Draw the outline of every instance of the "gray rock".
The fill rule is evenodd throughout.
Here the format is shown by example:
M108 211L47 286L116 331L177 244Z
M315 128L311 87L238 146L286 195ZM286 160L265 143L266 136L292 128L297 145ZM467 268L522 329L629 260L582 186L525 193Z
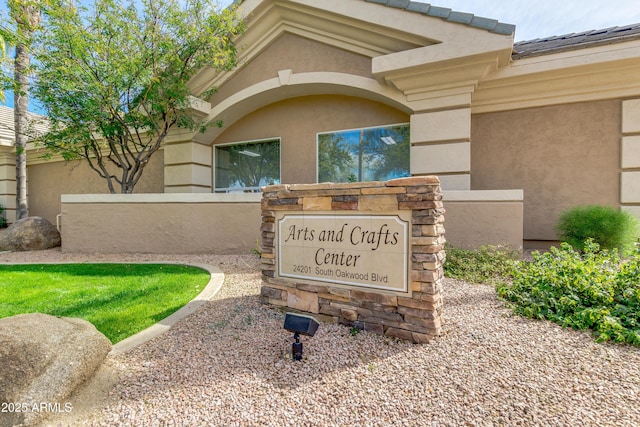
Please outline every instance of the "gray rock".
M61 245L61 237L59 232L56 227L44 218L35 216L18 220L3 232L0 238L0 250L24 251L50 249Z
M62 412L70 409L66 400L76 388L93 375L111 349L111 342L90 323L82 319L58 317L38 313L13 316L0 319L0 402L12 403L20 405L21 412L15 410L0 413L0 426L32 425L54 412Z

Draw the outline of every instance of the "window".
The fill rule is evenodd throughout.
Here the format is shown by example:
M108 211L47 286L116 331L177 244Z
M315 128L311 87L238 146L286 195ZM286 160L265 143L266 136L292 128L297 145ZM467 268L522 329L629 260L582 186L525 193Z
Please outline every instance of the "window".
M409 168L410 156L409 124L340 131L318 134L318 169L317 174L318 182L346 182L386 180L410 175Z
M235 144L215 146L214 152L215 162L215 192L259 192L262 185L280 184L280 139L271 139L270 140L256 141Z

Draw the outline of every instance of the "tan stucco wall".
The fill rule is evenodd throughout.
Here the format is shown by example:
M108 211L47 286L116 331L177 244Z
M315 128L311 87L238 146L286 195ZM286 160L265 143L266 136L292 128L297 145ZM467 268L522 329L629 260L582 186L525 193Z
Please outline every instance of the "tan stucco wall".
M260 237L261 208L258 195L248 202L222 202L214 200L216 195L170 194L154 195L150 194L132 195L79 196L73 195L65 196L62 205L62 251L80 253L207 253L215 254L249 253L256 248Z
M62 206L62 251L74 253L194 253L235 254L248 253L257 248L260 236L261 211L260 194L163 194L101 195L64 195ZM493 197L479 196L465 192L455 192L461 194L444 193L445 217L445 236L447 241L456 247L473 248L489 244L505 245L517 250L522 247L522 202L511 198L482 201Z
M621 105L619 100L570 104L503 112L472 115L471 136L471 186L472 190L517 188L524 190L524 240L556 240L554 226L560 213L570 207L583 204L619 205L620 137Z
M344 96L317 95L313 96L295 98L275 103L251 113L235 123L215 140L214 144L246 141L274 137L281 137L281 183L316 183L316 133L348 129L410 122L408 115L383 104L359 98Z
M42 216L54 224L57 216L61 211L60 199L62 194L108 193L109 191L105 180L99 177L95 171L91 170L85 161L51 161L49 162L29 165L27 170L29 201L29 214L33 216ZM160 193L164 191L163 184L164 180L163 155L162 150L153 155L142 176L135 188L135 193Z
M454 247L467 249L480 247L488 245L502 246L517 250L522 249L523 241L523 203L517 201L493 202L465 201L447 201L445 194L444 206L446 211L445 216L445 237L448 243Z

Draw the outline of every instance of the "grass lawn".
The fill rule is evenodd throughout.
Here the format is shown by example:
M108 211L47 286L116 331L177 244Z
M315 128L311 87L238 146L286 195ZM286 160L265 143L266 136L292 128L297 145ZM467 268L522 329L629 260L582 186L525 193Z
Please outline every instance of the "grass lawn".
M208 283L210 276L208 272L196 267L166 264L31 264L27 265L0 265L0 318L26 313L38 312L58 316L82 318L90 322L114 344L156 323L179 309L201 292Z

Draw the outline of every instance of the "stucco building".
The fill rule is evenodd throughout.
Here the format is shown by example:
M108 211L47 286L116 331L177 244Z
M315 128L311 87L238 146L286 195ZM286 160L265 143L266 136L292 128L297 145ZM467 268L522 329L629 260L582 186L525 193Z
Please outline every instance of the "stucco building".
M515 26L437 6L406 0L244 0L240 7L248 29L237 41L241 64L233 71L218 73L204 69L191 81L195 94L216 86L218 92L201 104L196 114L225 123L202 134L175 132L153 159L133 196L100 196L107 186L83 164L41 159L35 150L29 153L28 173L30 214L44 216L53 222L62 211L63 240L74 227L89 227L93 223L79 218L154 205L159 211L154 228L169 228L209 240L235 237L198 232L210 222L256 231L259 221L259 187L266 184L385 179L409 175L438 175L445 195L447 240L462 246L496 242L527 248L556 241L554 225L561 212L575 205L600 204L619 207L640 216L640 24L514 43ZM4 203L11 210L11 146L0 146ZM69 250L96 250L73 241L83 239L82 231L65 238ZM228 252L256 245L248 231L239 245L219 249ZM119 224L131 221L138 228L147 221L122 214ZM217 206L215 212L199 211L201 202ZM188 217L172 208L189 206ZM213 250L197 243L195 251ZM245 223L253 215L257 216L251 226Z

